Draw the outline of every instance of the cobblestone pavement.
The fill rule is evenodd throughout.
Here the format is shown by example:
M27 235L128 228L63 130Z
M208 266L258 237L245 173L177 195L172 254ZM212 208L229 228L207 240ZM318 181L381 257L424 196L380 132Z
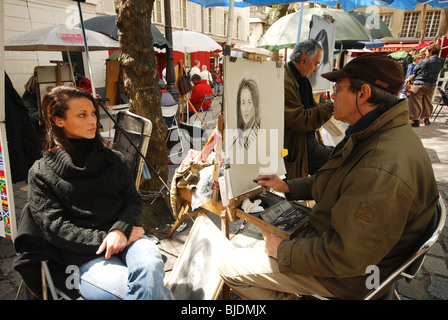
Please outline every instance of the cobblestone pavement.
M429 251L418 278L408 283L404 280L398 281L398 292L402 299L421 300L448 300L448 271L447 267L448 247L448 228L445 228L441 238ZM445 108L436 120L431 125L414 128L416 132L420 137L432 162L440 192L446 204L448 204L448 123L448 109ZM0 237L0 300L25 299L24 290L18 291L21 281L20 276L13 270L12 265L15 254L11 241ZM168 276L180 253L188 235L192 222L188 220L187 227L182 231L177 232L169 239L161 239L159 246L162 252L168 259L164 266ZM232 243L239 247L251 247L259 244L261 237L259 229L240 220L230 224L230 236ZM20 212L26 201L27 184L23 183L13 184L14 190L14 204L16 208L16 212ZM210 218L217 223L220 218L210 213ZM220 108L219 101L214 101L214 108ZM174 171L177 165L170 165L170 172Z

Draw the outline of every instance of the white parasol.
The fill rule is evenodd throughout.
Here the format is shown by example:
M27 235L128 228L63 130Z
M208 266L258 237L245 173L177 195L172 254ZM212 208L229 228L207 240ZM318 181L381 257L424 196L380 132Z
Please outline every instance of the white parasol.
M85 51L83 33L81 28L69 28L62 24L59 25L37 29L19 34L5 41L4 46L5 50L14 51L64 51L68 50L78 52ZM90 51L107 50L112 50L119 49L119 42L107 36L97 32L89 30L86 30L87 43Z
M173 48L174 51L179 51L184 53L188 53L201 51L210 52L217 51L221 51L222 47L214 40L208 36L201 33L190 31L183 30L181 31L177 31L172 33Z

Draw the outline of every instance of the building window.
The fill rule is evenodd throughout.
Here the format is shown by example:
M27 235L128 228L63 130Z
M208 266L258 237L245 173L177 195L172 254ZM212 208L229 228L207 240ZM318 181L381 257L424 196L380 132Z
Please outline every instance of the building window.
M399 37L416 37L417 28L420 14L419 12L408 12L410 13L405 13L404 17L401 31L399 35Z
M182 13L182 26L183 28L187 28L187 0L181 0L182 9L181 7Z
M223 29L223 33L222 33L225 37L227 33L227 15L228 14L224 13Z
M425 22L425 37L432 38L434 38L436 35L439 27L441 15L441 11L434 11L432 12L428 12L426 13Z
M241 39L242 38L241 31L241 18L237 18L236 29L236 37L237 39Z
M208 8L208 31L211 35L212 31L212 9L210 8Z
M385 23L388 28L390 29L391 27L392 14L384 14L380 15L381 20Z
M157 0L154 2L153 13L153 22L156 23L163 23L162 18L162 5L161 1L163 0Z

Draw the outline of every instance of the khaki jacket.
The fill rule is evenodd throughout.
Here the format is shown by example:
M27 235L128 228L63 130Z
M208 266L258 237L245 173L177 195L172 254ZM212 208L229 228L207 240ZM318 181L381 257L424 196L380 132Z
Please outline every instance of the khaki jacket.
M302 103L299 93L299 85L288 65L289 64L285 64L284 87L284 91L285 97L284 101L285 105L284 112L285 125L284 138L284 148L288 149L288 155L285 159L285 165L288 179L308 176L308 160L306 142L306 133L318 129L331 118L333 111L333 102L328 102L319 104L314 103L314 107L310 109L306 109Z
M316 173L311 192L316 204L310 215L311 228L301 233L297 239L281 242L278 251L278 263L281 271L314 275L331 292L337 297L345 299L359 299L367 292L366 279L372 273L366 274L366 267L371 265L379 267L382 279L410 255L409 251L424 231L434 212L438 196L438 191L430 160L418 136L408 124L408 106L406 101L402 101L385 113L364 131L351 135L338 144L328 162ZM295 198L307 195L301 190L302 182L309 183L310 177L288 182L291 192L288 196Z

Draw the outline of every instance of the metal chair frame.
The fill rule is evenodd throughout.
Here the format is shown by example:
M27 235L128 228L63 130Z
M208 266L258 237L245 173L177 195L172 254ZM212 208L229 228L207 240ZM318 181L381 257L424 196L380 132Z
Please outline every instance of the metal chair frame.
M448 97L444 90L440 89L442 88L437 88L440 94L440 98L439 101L432 114L433 118L433 121L435 121L439 115L441 111L444 106L448 106ZM436 115L437 108L439 108L439 109Z
M215 98L215 94L205 95L201 103L201 105L198 111L199 112L204 116L202 120L205 122L206 119L209 112L211 112L212 114L212 118L214 122L215 127L217 125L216 120L213 114L213 112L212 105L210 105L210 109L206 110L203 109L204 102L211 101ZM192 119L195 115L197 118L197 115L195 113L192 117Z

